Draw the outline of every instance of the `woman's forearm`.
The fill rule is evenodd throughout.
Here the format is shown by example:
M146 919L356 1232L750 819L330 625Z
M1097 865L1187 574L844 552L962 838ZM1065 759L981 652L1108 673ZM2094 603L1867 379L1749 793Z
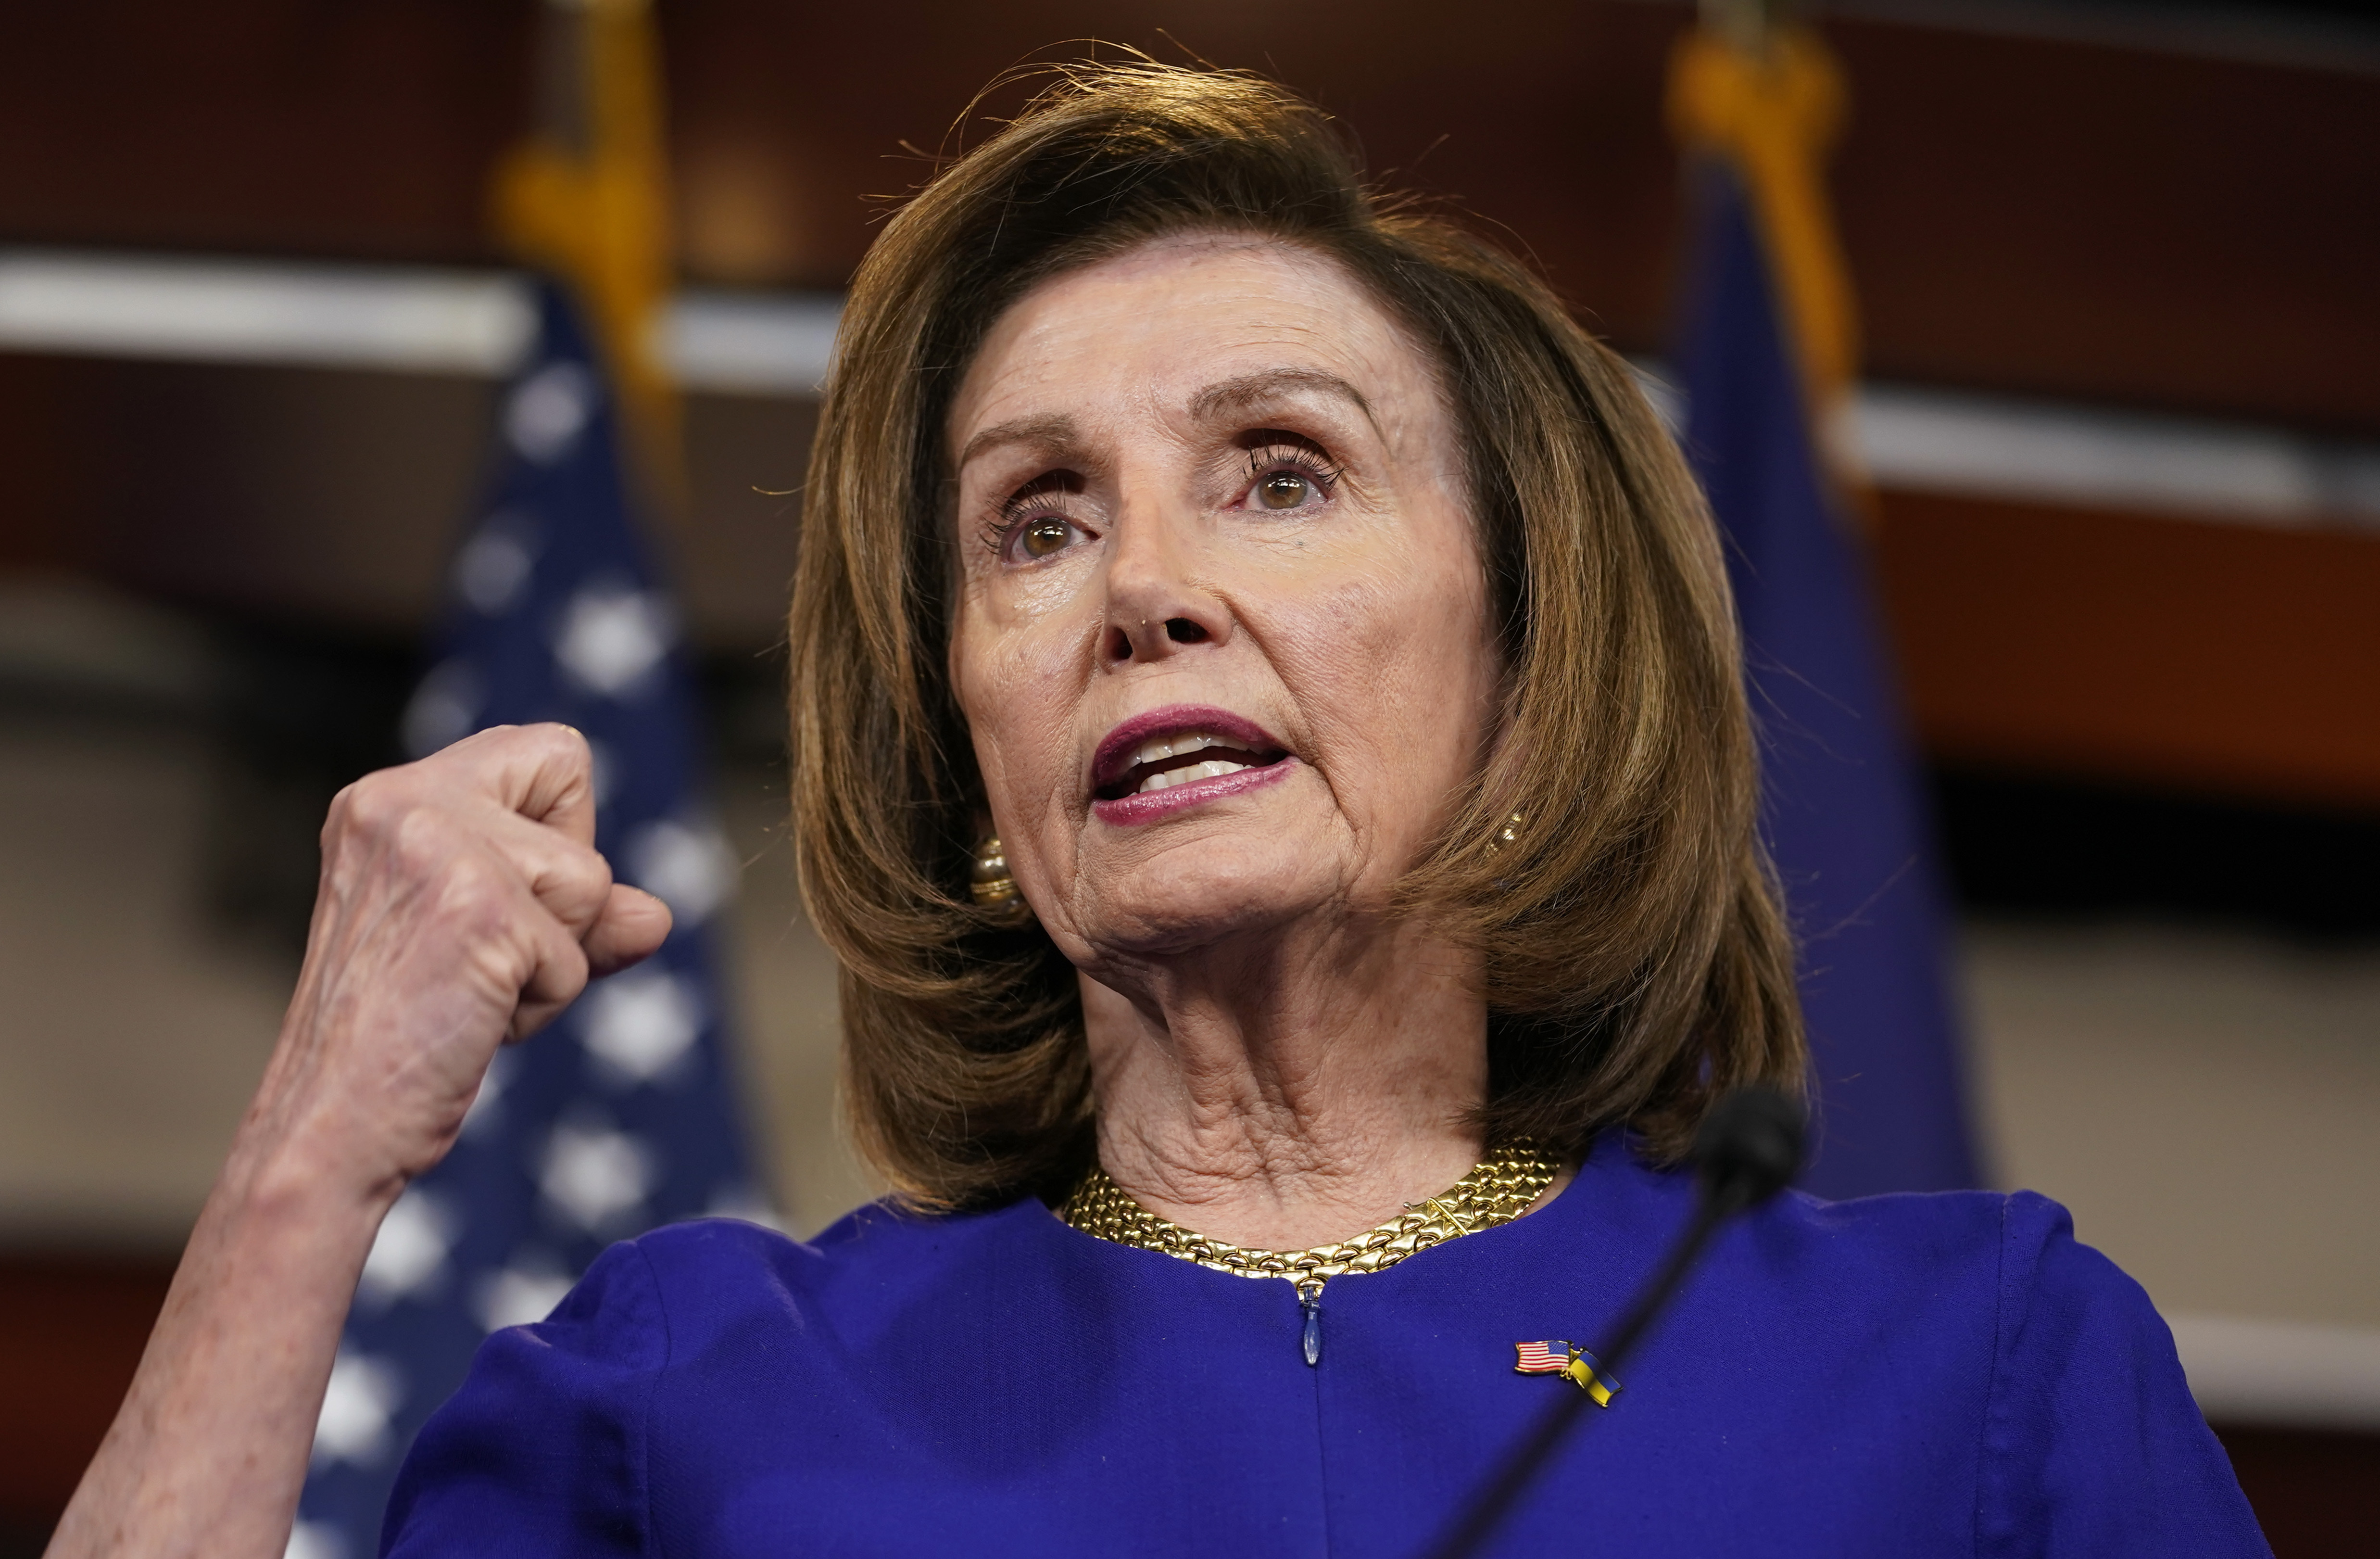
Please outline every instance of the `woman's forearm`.
M232 1559L277 1559L284 1551L308 1463L315 1422L358 1275L395 1187L358 1193L298 1152L277 1147L243 1164L238 1148L200 1215L127 1399L79 1485L48 1551L53 1559L203 1554Z

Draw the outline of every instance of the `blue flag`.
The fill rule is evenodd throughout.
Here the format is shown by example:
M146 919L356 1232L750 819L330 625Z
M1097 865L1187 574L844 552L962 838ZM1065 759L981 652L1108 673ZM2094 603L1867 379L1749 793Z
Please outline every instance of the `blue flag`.
M1687 399L1686 446L1726 536L1763 749L1765 822L1803 950L1801 981L1821 1108L1819 1147L1803 1184L1828 1198L1968 1187L1978 1183L1962 1097L1957 1034L1945 970L1947 914L1925 810L1900 717L1865 559L1831 495L1814 441L1800 372L1780 315L1774 279L1743 189L1731 166L1715 161L1703 171L1698 257L1679 360Z
M705 798L692 690L669 597L659 588L633 523L603 373L565 294L542 286L538 347L501 401L498 469L484 510L455 557L442 653L406 713L406 743L418 757L492 725L562 720L585 733L595 753L599 846L619 877L665 899L676 920L666 944L646 964L597 983L545 1032L500 1053L450 1156L405 1193L385 1222L366 1266L319 1424L291 1559L359 1559L377 1551L382 1516L399 1460L424 1420L461 1382L479 1343L493 1329L540 1320L607 1243L676 1218L756 1212L727 1066L714 921L736 872Z

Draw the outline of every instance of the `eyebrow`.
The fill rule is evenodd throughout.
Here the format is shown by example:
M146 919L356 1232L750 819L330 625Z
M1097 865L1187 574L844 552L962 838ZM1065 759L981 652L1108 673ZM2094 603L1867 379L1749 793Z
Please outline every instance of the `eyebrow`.
M1249 410L1300 392L1324 395L1349 402L1378 428L1369 402L1352 383L1321 370L1283 367L1239 375L1207 386L1193 396L1188 409L1195 420L1206 420L1224 412ZM966 441L956 464L962 469L978 456L993 448L1025 444L1049 449L1077 443L1080 434L1074 419L1062 413L1013 420L979 431Z
M981 430L969 439L959 456L958 468L962 469L988 449L1012 445L1031 445L1050 449L1075 443L1079 436L1075 422L1064 413L1013 420Z
M1298 392L1319 394L1349 402L1378 426L1368 401L1352 384L1334 374L1320 370L1283 367L1245 374L1209 385L1192 397L1188 410L1195 419L1204 420L1222 412L1249 410Z

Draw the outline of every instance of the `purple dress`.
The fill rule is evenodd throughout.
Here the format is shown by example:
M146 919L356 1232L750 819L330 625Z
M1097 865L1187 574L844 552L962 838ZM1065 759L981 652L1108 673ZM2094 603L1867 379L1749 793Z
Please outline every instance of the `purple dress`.
M1031 1199L981 1214L921 1219L868 1207L806 1245L732 1221L681 1224L612 1248L546 1322L492 1335L464 1387L421 1431L391 1500L383 1551L407 1555L1366 1555L1416 1554L1566 1380L1515 1371L1518 1344L1570 1341L1592 1350L1690 1211L1691 1182L1645 1167L1608 1139L1560 1197L1528 1218L1432 1248L1382 1273L1333 1279L1322 1295L1320 1362L1307 1366L1291 1284L1222 1273L1076 1233ZM2168 1334L2140 1287L2073 1236L2064 1210L2031 1193L1898 1196L1829 1204L1792 1192L1723 1232L1671 1309L1499 1536L1498 1554L1813 1555L2266 1555L2224 1454L2192 1402Z

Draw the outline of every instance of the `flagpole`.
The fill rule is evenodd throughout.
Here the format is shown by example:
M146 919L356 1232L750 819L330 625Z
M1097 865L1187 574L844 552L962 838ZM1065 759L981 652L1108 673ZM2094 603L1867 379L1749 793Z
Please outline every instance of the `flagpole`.
M574 160L583 161L591 154L592 107L588 89L589 6L564 0L547 0L540 9L537 44L534 135L551 141Z
M1770 18L1771 0L1700 0L1699 10L1702 25L1726 40L1730 45L1747 55L1757 56L1765 52Z
M537 48L533 119L529 134L499 161L489 186L492 224L505 246L528 265L567 286L589 319L618 396L642 493L671 517L683 518L687 505L679 404L659 349L659 326L675 269L658 34L649 0L545 0Z
M1825 455L1835 500L1855 521L1868 519L1869 503L1856 454L1842 421L1860 356L1857 311L1825 187L1823 164L1847 117L1847 96L1840 67L1816 34L1794 19L1789 0L1700 0L1701 25L1682 41L1672 62L1668 109L1673 133L1689 153L1722 164L1742 185L1754 209L1785 312L1813 434Z

